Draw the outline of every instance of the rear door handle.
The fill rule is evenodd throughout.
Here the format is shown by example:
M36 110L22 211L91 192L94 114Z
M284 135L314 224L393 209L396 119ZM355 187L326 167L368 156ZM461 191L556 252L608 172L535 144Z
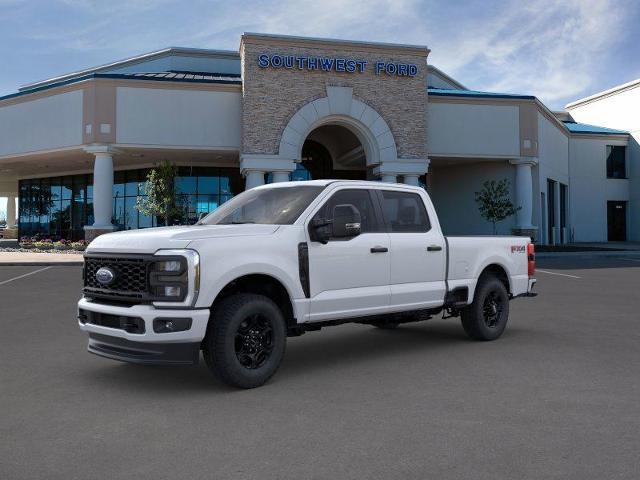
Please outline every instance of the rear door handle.
M372 247L370 250L371 253L384 253L388 252L388 248L387 247L377 246L376 247Z
M432 251L440 251L442 250L442 246L438 245L430 245L427 247L427 251L431 252Z

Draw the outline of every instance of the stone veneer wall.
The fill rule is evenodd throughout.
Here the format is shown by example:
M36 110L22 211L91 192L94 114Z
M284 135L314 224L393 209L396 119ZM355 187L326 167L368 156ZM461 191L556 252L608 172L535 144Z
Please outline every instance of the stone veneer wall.
M403 48L378 50L366 48L356 45L339 45L299 46L272 42L253 37L244 37L241 47L243 83L242 140L242 154L277 154L282 133L292 115L306 104L316 99L326 97L326 86L341 86L352 87L354 98L361 100L379 113L388 124L395 139L399 158L427 159L426 142L426 119L427 97L426 82L427 68L426 55L408 54ZM335 57L368 61L365 73L346 73L331 71L314 71L280 68L261 68L258 64L258 54L264 54ZM375 65L376 61L417 64L419 70L415 77L393 77L385 74L375 75Z

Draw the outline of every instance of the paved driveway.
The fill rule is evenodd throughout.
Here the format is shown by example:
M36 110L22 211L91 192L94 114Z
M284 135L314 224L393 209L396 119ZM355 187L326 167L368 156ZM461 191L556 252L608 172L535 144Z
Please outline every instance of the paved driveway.
M339 326L291 339L283 366L274 379L262 388L246 391L231 390L211 379L204 364L193 367L145 367L114 362L86 354L86 336L76 328L75 305L81 285L80 267L0 267L0 479L223 479L227 478L294 479L404 478L533 479L549 478L576 479L640 478L640 260L611 258L561 260L553 258L540 265L538 298L513 301L511 323L498 342L478 343L466 339L457 320L434 320L388 332L361 325Z

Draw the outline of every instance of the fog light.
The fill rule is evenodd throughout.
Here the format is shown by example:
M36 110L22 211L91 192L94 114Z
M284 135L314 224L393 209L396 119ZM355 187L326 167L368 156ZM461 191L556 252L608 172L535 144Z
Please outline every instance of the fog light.
M192 318L165 318L163 319L153 319L153 329L155 333L166 333L184 331L190 329L192 324Z
M159 271L170 272L177 272L181 271L182 268L181 261L171 260L169 261L158 262L157 265Z
M167 297L180 297L181 293L181 288L178 286L166 286L163 288L164 296Z

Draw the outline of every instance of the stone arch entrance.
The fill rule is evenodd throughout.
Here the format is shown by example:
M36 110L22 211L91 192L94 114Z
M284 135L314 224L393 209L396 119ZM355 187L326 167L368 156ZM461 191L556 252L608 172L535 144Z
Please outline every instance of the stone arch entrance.
M350 130L338 124L327 124L312 130L304 141L302 148L300 161L297 165L297 177L302 171L307 179L330 179L334 178L360 180L368 179L365 150L359 138Z
M327 150L330 150L326 142L319 142L314 138L332 128L347 133L356 139L363 155L358 179L380 179L386 182L403 181L408 184L417 185L419 176L425 174L428 168L428 160L419 158L399 159L395 138L385 119L373 108L353 96L352 87L326 86L327 96L310 101L292 115L283 129L276 154L242 154L241 159L241 172L246 178L246 189L264 184L265 173L271 173L270 177L273 182L287 181L303 162L303 152L307 141L317 141ZM330 171L334 178L354 178L352 173L334 174L338 169L334 168ZM340 154L340 161L347 161L350 152L346 151ZM337 157L332 154L332 161L335 167Z
M388 162L397 161L397 150L395 140L387 123L378 112L358 99L353 98L352 87L327 86L327 96L308 103L301 108L291 117L282 134L278 153L279 157L289 159L295 162L301 162L304 144L308 137L324 127L329 126L339 126L344 128L357 138L362 148L366 162L366 166L373 166Z

